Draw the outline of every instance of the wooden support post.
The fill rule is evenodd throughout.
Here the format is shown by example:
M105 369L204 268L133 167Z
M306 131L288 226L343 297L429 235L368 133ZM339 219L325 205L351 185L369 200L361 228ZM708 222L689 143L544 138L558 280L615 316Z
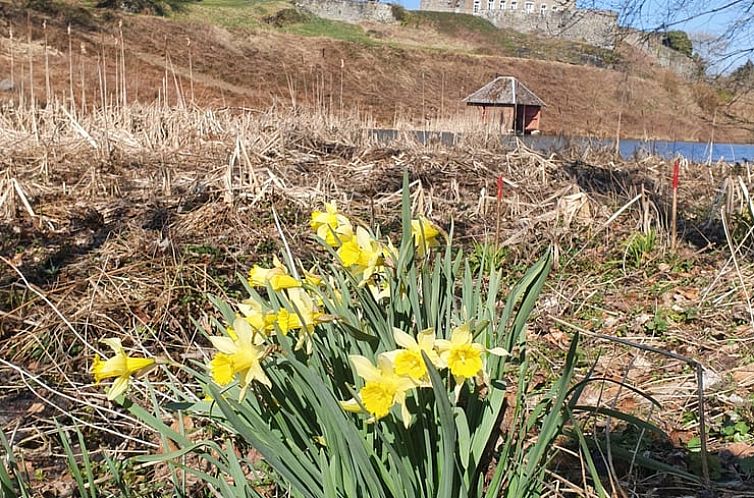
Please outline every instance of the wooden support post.
M503 176L499 175L497 179L496 216L495 246L498 248L500 244L500 232L501 210L502 201L503 193Z
M680 159L676 158L673 165L672 188L671 226L671 246L672 250L675 250L677 241L677 199L680 171Z

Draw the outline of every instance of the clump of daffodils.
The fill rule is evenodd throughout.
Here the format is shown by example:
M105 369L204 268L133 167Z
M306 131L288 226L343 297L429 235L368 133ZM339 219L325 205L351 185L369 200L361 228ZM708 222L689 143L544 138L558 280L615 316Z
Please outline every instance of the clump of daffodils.
M256 264L248 272L248 285L256 290L249 298L235 305L235 317L209 339L215 351L206 366L210 379L219 386L238 386L238 397L242 400L251 389L272 387L272 383L264 369L270 358L279 353L278 335L295 337L295 349L311 354L319 325L339 318L324 313L322 282L333 282L333 277L290 267L275 257L270 268ZM427 329L414 334L398 329L392 331L396 349L380 352L371 359L362 355L349 355L355 377L361 379L355 398L341 402L344 410L367 413L372 423L387 416L398 406L397 414L408 428L412 418L407 400L415 390L432 387L425 358L450 381L454 382L457 394L469 382L486 383L485 360L487 354L506 354L502 350L488 349L474 341L470 324L464 324L438 337L438 331ZM382 241L363 226L354 225L332 202L311 214L310 226L319 240L334 251L337 263L353 277L358 286L368 288L377 300L390 299L390 283L398 253L389 240ZM115 379L108 392L108 399L114 399L124 393L131 377L145 371L156 363L154 359L127 356L118 338L105 341L116 354L105 362L95 355L92 372L97 382L111 378ZM440 243L441 230L423 216L410 222L416 258L423 261Z
M473 342L469 324L464 324L453 329L449 340L437 340L433 328L422 331L415 337L399 329L394 329L393 334L395 342L401 348L378 355L376 367L364 356L353 355L349 357L356 373L364 382L355 398L340 403L345 410L353 412L366 412L371 416L368 421L373 422L388 415L395 404L400 407L400 417L407 428L411 422L411 416L406 404L406 396L416 388L431 388L425 357L437 369L442 371L447 369L454 378L456 397L460 393L469 378L480 384L489 383L485 369L486 354L504 355L508 353L501 348L487 349L483 345Z

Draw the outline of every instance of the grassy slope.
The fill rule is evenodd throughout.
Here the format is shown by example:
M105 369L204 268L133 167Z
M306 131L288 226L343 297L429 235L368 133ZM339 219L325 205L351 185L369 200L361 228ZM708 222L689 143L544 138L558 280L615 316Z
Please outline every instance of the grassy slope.
M202 0L202 2L190 5L186 12L178 13L176 20L189 20L197 22L208 22L227 29L254 30L262 30L276 28L281 31L304 36L321 36L346 41L361 43L373 42L361 27L348 23L329 20L295 11L290 3L284 0L257 0L251 2L247 0Z
M418 11L408 13L403 26L435 30L439 33L450 38L468 40L479 46L475 52L482 54L507 56L582 64L588 59L606 65L615 62L616 56L612 51L602 49L586 44L529 35L506 29L500 30L488 21L478 16L440 12L429 12Z

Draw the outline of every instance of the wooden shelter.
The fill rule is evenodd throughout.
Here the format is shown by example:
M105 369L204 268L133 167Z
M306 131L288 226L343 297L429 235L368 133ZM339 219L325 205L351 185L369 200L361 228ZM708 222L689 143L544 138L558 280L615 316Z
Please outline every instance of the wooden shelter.
M508 133L523 134L538 133L542 107L546 106L544 102L522 83L514 77L506 76L499 76L463 100L469 106L481 107L483 121L498 121L503 132ZM499 108L499 113L493 112Z

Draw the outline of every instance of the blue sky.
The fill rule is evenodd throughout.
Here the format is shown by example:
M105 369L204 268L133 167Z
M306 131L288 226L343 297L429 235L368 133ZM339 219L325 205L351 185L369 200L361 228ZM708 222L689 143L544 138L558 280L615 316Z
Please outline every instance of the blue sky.
M752 27L754 19L742 26L736 26L736 21L754 15L745 11L752 6L751 0L578 0L578 6L585 8L596 8L614 10L620 12L622 24L645 30L656 30L666 24L672 29L678 29L686 31L692 35L692 39L697 38L709 40L706 44L699 44L699 49L702 54L718 61L718 70L724 72L746 61L749 56L748 50L754 47L754 35ZM409 9L418 9L420 0L396 0ZM730 40L724 48L713 41L713 37L723 37ZM712 53L704 54L712 48L716 49Z

